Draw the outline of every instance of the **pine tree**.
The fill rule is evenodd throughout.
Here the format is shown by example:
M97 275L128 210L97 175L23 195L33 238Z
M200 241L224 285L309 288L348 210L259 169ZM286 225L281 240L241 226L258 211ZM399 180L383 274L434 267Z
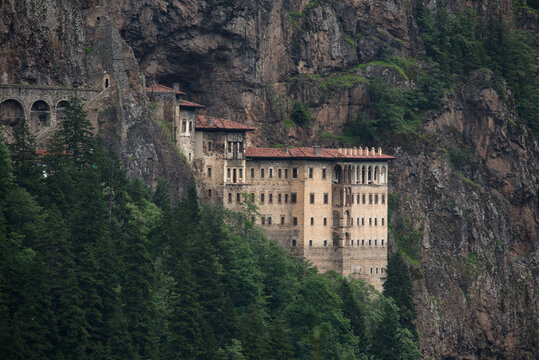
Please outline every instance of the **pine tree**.
M10 147L10 152L13 164L13 171L17 184L33 194L37 194L42 176L43 168L38 162L36 154L36 145L35 138L30 131L30 130L26 121L20 121L14 129L14 140Z
M403 328L408 329L413 336L417 339L417 331L415 327L414 322L416 315L415 305L413 301L413 290L411 278L407 266L399 252L397 252L388 256L387 275L383 287L384 288L383 293L385 297L391 297L395 302L399 309L400 323Z
M358 340L358 349L357 354L364 353L367 341L366 340L366 329L364 311L359 302L354 295L349 282L347 279L342 279L339 289L339 294L342 300L342 307L343 315L350 320L350 325L354 334Z
M381 317L375 327L372 337L372 344L370 350L370 355L377 359L392 360L396 360L400 359L400 344L398 336L400 327L399 321L398 308L391 302L393 301L383 299L381 311Z

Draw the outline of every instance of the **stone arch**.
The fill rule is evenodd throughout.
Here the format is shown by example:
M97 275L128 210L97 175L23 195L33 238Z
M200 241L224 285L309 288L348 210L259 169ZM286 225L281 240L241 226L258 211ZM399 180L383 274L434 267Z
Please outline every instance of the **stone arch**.
M25 112L24 108L22 104L19 100L15 99L6 99L0 103L0 124L3 125L15 126L21 121L25 119Z
M103 81L102 85L103 89L104 90L110 87L111 85L111 79L109 74L105 72L103 77Z
M379 184L379 168L380 167L376 166L374 168L374 177L373 182L377 184Z
M359 174L359 166L356 165L355 168L355 183L358 184L359 182L360 177Z
M30 118L33 125L38 127L38 128L51 125L51 108L49 104L44 100L37 100L32 104L30 114Z
M341 224L341 217L338 211L334 210L332 214L332 220L333 226L340 226Z
M352 220L351 216L350 211L347 210L345 213L346 219L346 226L350 226L352 221Z
M350 235L347 231L345 234L345 244L350 244Z
M382 184L386 184L387 182L387 170L385 166L382 166L381 169L381 182Z
M334 168L333 175L333 179L334 183L341 183L342 179L342 168L340 165L336 165Z
M365 166L361 166L361 184L366 184L366 168Z
M338 232L333 232L332 237L333 243L333 247L340 247L341 237Z
M62 121L65 117L65 115L67 108L70 104L67 100L60 100L56 105L56 118L57 122L58 122Z
M348 165L348 176L347 181L350 185L352 182L352 166L350 165Z
M369 166L367 172L367 180L368 184L371 184L372 182L372 166Z

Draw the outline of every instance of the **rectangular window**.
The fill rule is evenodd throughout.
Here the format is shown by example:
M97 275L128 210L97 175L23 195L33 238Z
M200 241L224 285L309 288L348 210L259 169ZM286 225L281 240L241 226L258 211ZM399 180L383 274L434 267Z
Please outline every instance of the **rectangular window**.
M232 152L232 148L233 146L231 141L229 141L228 144L228 152Z
M378 204L378 194L375 194L374 197L374 204Z
M370 238L368 241L368 246L372 246L371 245L372 240Z
M282 200L282 194L279 193L278 196L278 203L281 204Z
M239 142L239 152L242 153L243 153L243 142Z
M230 179L231 177L231 169L229 168L227 168L227 178Z
M361 245L364 246L365 245L365 241L363 238L361 241Z
M285 194L285 201L283 202L288 203L288 194Z
M193 129L193 125L192 127L193 124L191 120L189 123L189 131L191 132Z
M314 217L311 217L310 220L310 225L314 225Z
M382 194L381 197L381 204L385 204L385 194Z
M313 244L313 240L309 240L309 245L311 248Z
M308 171L308 177L312 179L313 177L313 168L309 168Z
M207 145L208 149L208 152L211 152L212 150L212 143L210 140Z
M366 204L366 195L364 194L362 194L362 204Z
M385 225L385 221L383 217L381 219L381 225L384 226Z
M208 191L208 198L210 198L211 200L212 196L212 191L210 188Z
M323 168L322 171L322 179L326 179L326 168Z
M271 192L269 195L269 202L270 204L273 203L273 195Z
M296 226L297 226L298 223L297 218L298 217L293 217L293 225Z
M377 246L377 239L374 239L374 246Z
M372 205L373 203L373 198L372 194L369 194L369 204Z
M323 219L323 225L326 226L327 226L327 219L325 216Z
M273 176L273 170L271 167L269 170L269 178L272 178Z
M233 182L236 183L237 181L237 170L235 167L233 170Z
M270 216L268 216L268 225L271 225L272 223L272 217Z
M256 194L252 193L250 195L250 199L253 203L255 200L255 195Z
M356 245L359 246L360 245L360 241L358 238L356 241Z
M282 176L282 169L278 169L278 178L280 179Z
M361 225L364 226L365 225L365 221L363 220L365 220L362 216L361 221Z
M241 197L240 193L237 193L236 196L236 202L239 203L241 202Z
M264 225L265 225L265 217L262 217L261 220L261 224Z
M253 168L251 168L251 178L254 178L255 169Z
M360 204L360 196L361 195L357 194L356 203L359 204Z
M232 193L228 193L228 203L232 203Z
M292 178L295 178L293 179L297 178L298 174L298 170L297 168L293 168L292 171Z
M324 204L328 204L328 193L324 193Z
M208 167L207 174L208 178L211 178L212 176L212 168L210 167Z
M187 132L187 126L186 128L187 124L186 121L182 121L182 132Z
M310 204L314 204L315 202L315 195L316 194L312 193L310 195Z
M241 167L239 170L239 179L242 179L243 177L243 170Z
M294 204L297 202L297 194L295 193L291 193L291 203Z
M265 195L266 194L262 193L260 195L260 202L263 203L265 202Z
M288 178L288 169L283 169L285 170L284 173L284 177L285 179Z
M372 218L369 218L369 226L372 226Z
M284 225L285 221L285 216L281 216L281 220L280 224L283 225Z
M357 226L361 225L360 224L360 219L361 218L357 217Z
M260 169L260 177L263 178L264 178L265 172L264 174L264 169L262 169L264 168Z
M377 226L377 218L374 218L374 225Z
M384 244L384 239L381 239L381 245L383 248Z

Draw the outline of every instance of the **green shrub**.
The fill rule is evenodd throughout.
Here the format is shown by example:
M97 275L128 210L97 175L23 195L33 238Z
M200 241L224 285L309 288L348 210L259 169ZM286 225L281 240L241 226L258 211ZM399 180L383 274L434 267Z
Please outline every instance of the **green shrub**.
M298 101L294 103L294 107L291 116L292 121L297 125L301 127L305 127L309 125L313 118L313 117L309 110L309 107L305 104L299 101Z

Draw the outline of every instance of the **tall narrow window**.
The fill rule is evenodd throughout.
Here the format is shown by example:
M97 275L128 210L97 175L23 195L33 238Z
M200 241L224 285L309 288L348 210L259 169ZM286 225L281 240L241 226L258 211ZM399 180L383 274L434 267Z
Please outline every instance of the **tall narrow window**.
M278 178L280 179L282 176L282 169L278 169Z
M310 220L310 225L314 225L314 217L311 217Z
M382 216L381 221L381 225L384 226L385 224L385 220Z
M243 146L243 142L239 142L239 153L243 153L244 149Z
M285 194L284 200L286 200L283 202L288 203L288 194Z
M192 127L193 124L191 120L189 123L189 131L192 132L193 130L193 125Z
M375 216L374 221L374 225L377 226L377 219Z
M187 132L187 125L186 121L182 121L182 132Z
M311 248L313 244L313 240L309 240L309 245Z
M268 225L271 225L272 223L272 217L270 216L268 216Z
M228 141L228 152L232 152L232 146L233 146L231 141Z
M361 225L364 226L365 225L365 221L363 220L365 220L362 216L361 221Z
M251 168L251 178L254 178L255 170L254 168Z
M295 178L293 179L297 178L298 174L298 170L297 168L293 168L292 173L292 178Z
M325 248L327 245L327 241L325 238L323 243L324 245Z
M372 226L372 218L369 218L369 226Z
M359 204L360 204L360 196L361 195L357 194L356 203Z
M278 196L278 203L281 204L282 200L282 194L279 193Z
M241 167L239 170L239 179L241 180L243 177L243 170Z
M285 221L285 216L281 216L281 220L280 224L283 225L284 225Z
M265 174L265 172L263 168L261 168L260 171L260 177L263 178L264 178Z
M326 168L323 168L322 171L322 179L326 179Z
M366 204L366 195L364 194L362 194L362 204Z
M312 179L313 177L313 168L309 168L308 171L308 177Z
M208 198L210 198L211 200L212 196L212 191L210 188L208 191Z
M227 168L227 178L230 179L231 177L231 169L229 168Z
M374 197L374 204L378 204L378 194L375 194Z
M373 199L372 194L369 194L369 204L373 204Z
M268 199L270 204L273 203L273 194L271 193L270 192L269 197Z
M291 193L291 203L294 204L297 202L297 194L295 193Z
M314 204L315 202L315 195L316 194L312 193L310 195L310 204Z
M260 202L263 203L265 202L265 195L266 194L262 193L260 195Z
M208 141L207 146L208 152L211 152L212 150L212 142L210 141Z
M284 169L284 177L285 179L288 178L288 169Z
M325 216L323 219L323 225L326 226L327 226L327 219Z
M237 183L237 170L235 167L233 170L233 183Z
M212 176L212 169L213 168L209 167L208 166L207 173L208 178L211 178Z
M296 226L297 226L298 223L297 218L298 217L293 217L293 225Z
M237 193L236 196L236 202L239 203L241 202L241 197L240 193Z
M269 178L272 178L273 176L273 170L271 167L269 170Z
M232 203L232 193L228 193L228 203Z
M261 217L261 224L264 225L265 225L265 217Z
M382 194L381 197L381 204L385 204L385 194Z
M328 204L328 193L324 193L324 204Z

